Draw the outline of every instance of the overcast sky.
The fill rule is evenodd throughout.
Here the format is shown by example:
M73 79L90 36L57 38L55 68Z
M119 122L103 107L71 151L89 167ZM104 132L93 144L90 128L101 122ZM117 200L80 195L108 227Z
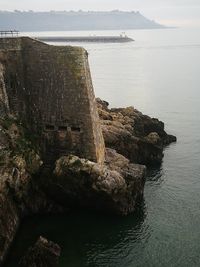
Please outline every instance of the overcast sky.
M36 11L63 10L109 10L117 9L122 10L139 10L143 14L149 18L153 19L159 22L170 25L179 26L183 25L190 26L200 26L200 0L0 0L0 10L32 10Z

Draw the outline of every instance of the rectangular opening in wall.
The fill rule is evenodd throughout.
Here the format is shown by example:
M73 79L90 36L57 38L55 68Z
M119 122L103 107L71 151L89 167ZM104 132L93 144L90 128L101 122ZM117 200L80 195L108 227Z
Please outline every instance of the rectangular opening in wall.
M60 131L67 131L67 126L59 126L58 129Z
M76 132L80 132L81 131L80 127L71 127L71 131Z
M53 125L46 125L45 128L45 130L50 131L54 131L55 130L55 126Z

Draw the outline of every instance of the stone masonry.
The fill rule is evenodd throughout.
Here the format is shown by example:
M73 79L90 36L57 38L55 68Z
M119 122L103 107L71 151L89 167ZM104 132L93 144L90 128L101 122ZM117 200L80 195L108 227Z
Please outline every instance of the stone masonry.
M38 139L43 152L43 161L50 164L56 159L63 155L72 154L100 163L104 163L105 148L95 100L89 67L87 53L83 48L67 46L51 46L27 37L22 37L18 38L0 38L0 67L3 71L1 82L4 86L0 88L6 88L6 92L4 91L0 92L1 100L5 103L5 99L8 99L7 107L9 107L9 111L14 114L24 122L28 127L33 135L39 135Z

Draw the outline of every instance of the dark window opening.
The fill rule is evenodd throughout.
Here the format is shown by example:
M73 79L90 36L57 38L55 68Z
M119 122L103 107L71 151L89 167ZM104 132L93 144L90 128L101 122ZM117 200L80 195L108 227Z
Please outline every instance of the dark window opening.
M56 129L55 128L53 125L46 125L46 130L52 131Z
M59 125L58 130L63 131L67 131L67 126L60 126Z
M78 132L82 131L81 130L80 127L71 127L71 131Z

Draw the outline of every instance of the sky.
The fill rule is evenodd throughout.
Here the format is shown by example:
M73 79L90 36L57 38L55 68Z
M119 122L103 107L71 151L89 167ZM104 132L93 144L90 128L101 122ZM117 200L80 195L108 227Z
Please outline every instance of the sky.
M173 26L185 26L189 27L193 26L200 26L200 0L0 0L0 10L7 10L11 11L16 10L29 10L38 11L61 10L82 10L86 11L91 10L115 10L115 9L132 11L140 11L144 15L149 18L166 25Z

